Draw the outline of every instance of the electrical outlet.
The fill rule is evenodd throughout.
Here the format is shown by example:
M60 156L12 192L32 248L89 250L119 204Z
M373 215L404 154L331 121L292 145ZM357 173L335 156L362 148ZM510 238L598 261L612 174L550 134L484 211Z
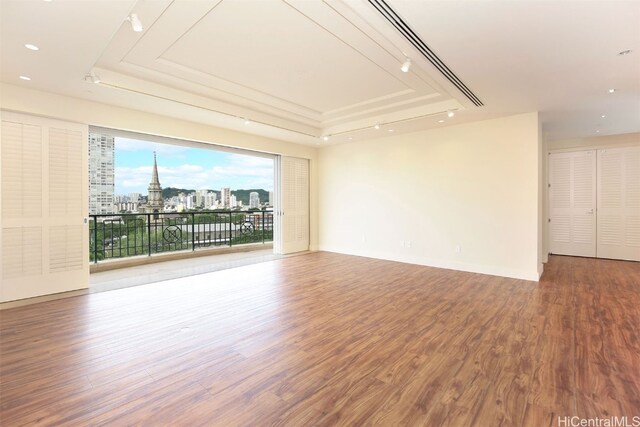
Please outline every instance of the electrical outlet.
M455 248L455 252L457 253L461 253L461 247L460 245L456 245Z
M406 243L406 247L409 248L411 248L411 242L409 239Z

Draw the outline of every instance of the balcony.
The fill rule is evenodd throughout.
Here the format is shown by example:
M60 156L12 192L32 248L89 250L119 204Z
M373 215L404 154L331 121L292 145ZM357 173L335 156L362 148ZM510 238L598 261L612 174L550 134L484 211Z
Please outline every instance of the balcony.
M159 261L159 255L180 254L184 257L194 256L196 252L205 252L210 255L212 249L236 248L240 250L263 249L273 241L273 210L249 211L224 211L218 210L181 213L108 214L90 215L90 259L93 264L92 271L98 271L97 264L108 264L117 265L111 262L128 258L139 260L139 264L150 262L139 258L158 257L152 261Z

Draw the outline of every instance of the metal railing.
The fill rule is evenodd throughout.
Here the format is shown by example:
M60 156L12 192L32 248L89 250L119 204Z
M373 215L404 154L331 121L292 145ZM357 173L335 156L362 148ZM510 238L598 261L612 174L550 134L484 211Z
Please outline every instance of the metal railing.
M97 263L104 260L127 257L188 250L194 251L201 248L252 243L265 243L273 240L273 210L249 211L226 211L203 211L180 213L108 214L90 215L90 261Z

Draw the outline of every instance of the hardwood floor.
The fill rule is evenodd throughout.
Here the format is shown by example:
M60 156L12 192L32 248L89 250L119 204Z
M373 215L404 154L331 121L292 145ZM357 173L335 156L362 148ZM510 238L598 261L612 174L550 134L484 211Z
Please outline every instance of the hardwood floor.
M551 258L542 281L538 283L327 253L310 254L161 283L59 300L0 311L0 423L4 426L37 425L159 425L218 426L307 425L558 426L557 416L601 417L640 415L640 263L561 257Z

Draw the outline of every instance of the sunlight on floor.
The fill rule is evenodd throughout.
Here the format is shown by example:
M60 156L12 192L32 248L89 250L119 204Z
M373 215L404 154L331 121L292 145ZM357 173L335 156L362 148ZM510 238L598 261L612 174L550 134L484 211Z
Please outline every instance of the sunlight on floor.
M212 272L247 265L269 261L283 257L274 254L272 249L265 250L224 254L170 261L95 273L90 274L90 292L100 292L162 281Z

